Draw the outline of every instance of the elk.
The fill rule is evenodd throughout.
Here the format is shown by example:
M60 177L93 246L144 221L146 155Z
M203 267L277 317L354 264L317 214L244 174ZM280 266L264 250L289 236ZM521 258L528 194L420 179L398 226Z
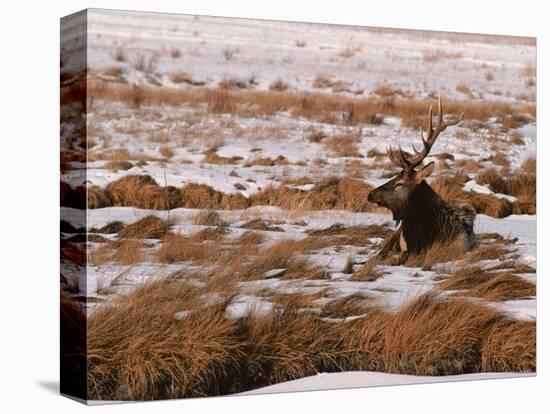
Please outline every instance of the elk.
M465 252L476 243L473 228L476 213L472 206L465 204L454 204L446 202L424 181L434 171L434 161L422 166L423 161L428 155L437 138L447 127L455 125L462 121L464 113L452 121L444 121L441 99L439 97L438 106L439 113L434 127L433 122L432 105L430 105L428 119L429 126L426 137L421 126L420 131L423 147L418 151L413 144L413 154L405 153L400 146L396 149L390 146L387 152L389 159L402 170L397 175L384 184L371 191L368 196L368 201L390 209L397 224L397 229L384 244L377 257L385 259L397 254L401 264L407 260L408 256L423 253L435 243L450 242L458 239Z

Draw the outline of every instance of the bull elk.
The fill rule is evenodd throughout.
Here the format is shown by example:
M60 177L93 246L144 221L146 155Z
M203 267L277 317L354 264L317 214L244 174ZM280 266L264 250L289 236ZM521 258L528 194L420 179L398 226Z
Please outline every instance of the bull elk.
M420 165L428 155L438 136L448 127L458 124L463 118L463 112L458 118L451 121L444 121L441 99L439 97L438 108L439 113L434 127L433 124L432 105L429 110L429 125L426 137L420 126L423 148L418 151L413 144L413 154L405 153L401 147L395 149L391 147L387 151L389 159L402 169L397 175L368 194L368 201L389 209L398 225L397 229L379 252L378 257L385 258L398 254L400 263L404 263L409 254L420 254L437 242L450 242L458 239L466 251L474 245L475 239L473 228L476 213L472 206L465 204L454 204L446 202L428 185L425 179L430 176L434 169L433 161L424 166Z

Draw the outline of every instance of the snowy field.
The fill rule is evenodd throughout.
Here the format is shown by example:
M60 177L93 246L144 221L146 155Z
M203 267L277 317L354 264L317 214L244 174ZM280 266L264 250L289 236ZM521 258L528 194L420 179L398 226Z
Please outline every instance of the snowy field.
M393 313L426 292L435 292L441 298L460 297L495 308L514 320L536 321L536 295L475 296L467 289L443 288L461 269L474 267L492 277L504 273L536 285L536 200L511 185L498 187L483 176L489 171L503 177L534 178L534 171L526 166L536 158L535 75L536 47L531 39L522 38L406 31L383 29L177 15L129 13L91 10L88 16L88 79L101 86L100 95L87 100L87 160L68 159L60 179L72 188L84 187L110 198L87 211L87 243L76 242L87 249L86 273L76 264L62 263L61 272L74 295L87 298L88 318L98 310L148 282L176 276L191 286L206 287L212 274L220 270L220 256L233 265L226 252L252 233L258 236L259 250L240 250L243 263L252 262L280 242L320 243L291 253L305 260L313 273L291 278L291 268L275 264L239 281L225 314L231 320L277 312L280 295L306 295L312 298L301 311L318 314L325 322L344 323L366 316L360 313L331 314L330 305L352 297L363 297L370 305ZM460 194L485 195L489 203L505 203L506 213L478 210L474 228L482 251L498 245L499 255L479 255L473 250L463 258L424 266L378 264L370 276L358 276L395 226L389 211L371 206L308 209L319 183L342 177L373 189L398 172L385 156L387 146L403 145L406 150L419 143L418 124L397 112L375 114L370 122L342 122L346 115L337 111L324 118L298 114L291 108L253 115L255 93L322 95L351 100L376 99L398 106L403 101L418 101L426 113L439 94L456 109L477 103L506 109L482 119L472 116L441 134L426 161L436 160L437 169L428 182L460 174ZM195 183L215 195L238 197L244 208L201 205L200 197L194 207L150 208L115 199L113 187L128 176L148 176L161 188L178 190ZM431 382L439 378L367 372L322 374L247 392L256 393ZM204 90L222 90L242 100L231 111L211 111L209 101L163 103L162 97L138 103L107 95L109 90L148 90L151 95L177 91L200 94ZM171 236L214 249L184 258L160 259ZM158 236L129 239L121 232L151 215L169 226ZM282 187L299 195L297 203L262 205L253 198ZM62 33L67 56L61 70L70 73L78 64L76 51L69 49L80 34L69 25ZM61 237L70 240L83 222L79 210L66 205L60 214L67 225ZM71 117L62 127L62 148L72 149L75 131ZM517 373L487 373L444 377L446 381L513 376ZM214 303L227 293L222 290L205 293L203 303ZM362 233L362 242L345 235L348 228ZM188 311L183 308L173 319L184 319ZM109 249L119 249L115 257L104 252ZM116 223L116 231L102 230ZM201 211L211 215L201 221Z

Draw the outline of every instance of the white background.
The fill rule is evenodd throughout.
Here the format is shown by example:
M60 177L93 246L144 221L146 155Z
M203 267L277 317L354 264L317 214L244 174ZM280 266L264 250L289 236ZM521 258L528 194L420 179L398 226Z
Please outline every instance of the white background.
M548 192L542 193L547 171L548 82L550 46L549 23L543 1L518 0L514 1L384 1L378 2L338 0L329 2L288 0L246 2L237 0L137 1L94 1L67 0L52 2L4 2L0 17L0 263L0 411L5 412L80 412L84 406L57 395L58 379L58 277L58 236L59 226L58 189L59 111L58 107L59 17L87 7L93 7L321 22L389 27L537 36L538 52L538 236L538 378L392 387L247 397L227 397L108 406L93 409L103 412L235 412L337 412L350 411L391 413L400 411L429 413L482 412L548 412L548 358L544 353L548 329L545 316L550 300L547 296L548 242Z

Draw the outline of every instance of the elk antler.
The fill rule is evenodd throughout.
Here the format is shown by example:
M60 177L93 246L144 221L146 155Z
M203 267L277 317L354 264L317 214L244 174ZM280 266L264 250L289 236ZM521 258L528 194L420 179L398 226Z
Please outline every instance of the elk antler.
M391 161L398 166L406 170L409 170L420 165L429 153L439 134L445 130L449 126L457 125L463 119L464 111L457 119L447 122L443 122L443 114L441 97L439 97L438 106L439 115L434 129L432 125L432 105L430 105L429 112L429 124L427 137L425 138L421 125L420 128L420 133L423 145L423 149L419 151L413 144L414 155L409 154L404 152L400 145L397 150L390 146L388 150L388 155Z

